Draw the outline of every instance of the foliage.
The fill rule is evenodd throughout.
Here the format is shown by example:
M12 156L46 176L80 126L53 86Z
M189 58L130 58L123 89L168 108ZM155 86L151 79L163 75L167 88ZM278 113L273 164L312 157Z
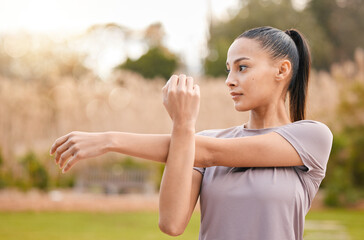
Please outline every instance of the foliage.
M5 187L6 185L5 175L3 166L4 160L2 153L2 149L0 146L0 189Z
M308 40L311 49L313 62L313 66L318 69L328 69L334 61L346 60L351 58L356 47L363 47L362 37L346 37L355 33L364 34L362 22L364 22L363 6L360 1L348 0L339 2L346 2L346 6L338 7L337 2L328 0L323 1L315 0L310 1L308 5L303 11L299 11L294 8L290 0L284 0L280 1L268 0L261 1L241 0L240 10L227 21L213 21L210 27L210 38L208 42L209 55L204 60L205 73L212 76L223 76L224 74L226 55L228 48L235 38L246 30L257 27L268 25L283 30L291 28L296 28L300 30Z
M3 165L4 163L4 158L2 153L2 149L0 146L0 170Z
M146 78L150 78L161 77L168 79L173 73L177 67L177 57L165 48L160 46L149 48L148 52L143 55L138 59L134 61L128 58L125 63L124 63L117 68L129 69L128 70L134 71L139 73Z
M349 205L355 203L358 199L358 195L356 191L355 192L355 188L360 186L355 186L353 173L357 170L353 168L358 159L352 156L352 152L356 152L355 145L355 138L354 140L349 132L334 134L334 139L330 159L328 163L327 170L327 174L322 184L326 192L324 201L326 205L331 206L340 206Z
M336 113L337 118L336 125L342 126L334 134L334 139L333 146L327 170L327 175L323 183L326 188L326 193L325 201L328 206L341 206L353 204L361 197L360 194L364 189L364 118L363 114L364 110L364 83L362 78L361 65L363 63L364 53L358 50L356 55L357 61L350 68L351 76L342 73L346 73L342 67L341 73L336 73L335 77L339 86L339 102ZM333 69L340 69L338 65L334 65Z
M329 45L331 49L336 49L330 53L326 52L323 60L327 63L322 62L319 67L328 67L335 61L341 61L351 59L356 48L360 47L364 47L364 30L363 32L364 24L364 5L362 1L354 0L338 0L334 1L330 0L310 0L306 11L311 12L317 23L321 26L321 30L325 35L328 40L321 47L325 45Z
M157 77L161 77L167 80L172 75L178 66L178 57L171 52L164 46L163 41L165 36L165 32L161 23L154 23L147 27L144 32L144 36L143 40L148 47L148 51L137 60L133 60L129 58L122 64L117 67L118 68L127 69L136 72L140 74L145 78L149 79Z
M51 176L51 179L49 185L50 185L49 188L70 188L74 187L76 179L75 180L75 175L71 173L66 174L62 174L60 170L57 175L54 177L55 176Z
M327 175L323 183L326 188L326 192L325 203L330 206L342 206L355 203L360 197L359 193L363 190L364 182L364 150L362 146L364 146L364 126L359 126L357 127L348 127L335 135L332 151L327 170Z
M120 166L124 169L146 169L147 167L147 166L144 162L136 161L133 157L129 156L127 156L120 162Z
M29 152L21 158L20 161L24 168L26 175L28 179L27 180L29 183L29 187L34 187L38 188L42 190L47 190L49 182L49 175L47 171L43 165L38 159L34 152Z

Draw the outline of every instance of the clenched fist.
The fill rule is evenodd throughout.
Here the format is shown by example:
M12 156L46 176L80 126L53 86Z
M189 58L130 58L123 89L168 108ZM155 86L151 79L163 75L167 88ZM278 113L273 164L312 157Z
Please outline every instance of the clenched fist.
M200 98L200 90L198 85L194 83L193 77L185 77L187 76L182 74L178 76L174 74L162 89L163 95L163 103L172 120L174 124L179 124L183 125L187 124L191 124L195 125L197 118L199 110Z

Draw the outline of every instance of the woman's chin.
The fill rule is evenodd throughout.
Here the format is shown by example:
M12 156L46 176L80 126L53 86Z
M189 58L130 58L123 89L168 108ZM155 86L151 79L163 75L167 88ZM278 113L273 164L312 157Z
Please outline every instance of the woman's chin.
M237 103L236 102L234 106L236 111L242 112L249 111L250 109L250 108L241 104Z

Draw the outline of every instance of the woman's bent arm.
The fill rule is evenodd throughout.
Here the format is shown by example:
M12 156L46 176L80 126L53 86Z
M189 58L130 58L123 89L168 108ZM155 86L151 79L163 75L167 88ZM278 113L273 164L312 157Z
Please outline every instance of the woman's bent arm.
M194 127L184 128L174 127L172 131L171 140L169 148L169 152L166 163L161 183L160 193L159 210L160 215L159 224L160 229L167 234L175 236L182 234L189 220L192 181L194 160L195 150L195 144Z
M199 191L195 191L200 184L196 184L196 172L193 168L195 157L195 126L199 108L200 91L198 85L193 85L193 79L184 75L180 75L180 77L172 76L171 78L163 88L163 103L173 122L173 126L168 154L160 188L159 213L160 213L159 226L162 231L170 235L176 236L182 234L188 223L190 218L191 209L193 209L195 204L194 200L197 199Z

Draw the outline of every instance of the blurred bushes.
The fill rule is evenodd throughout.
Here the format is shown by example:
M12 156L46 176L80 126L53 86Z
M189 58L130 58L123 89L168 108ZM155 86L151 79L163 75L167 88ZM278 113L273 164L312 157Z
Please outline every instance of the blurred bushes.
M41 163L36 156L34 152L28 152L27 154L20 158L20 162L23 167L24 171L24 176L23 180L26 182L25 187L34 187L43 190L47 190L47 189L49 185L49 177L48 173L45 168Z
M174 54L167 48L164 46L163 41L165 34L163 27L161 23L154 23L147 27L144 32L144 36L143 41L148 47L148 51L137 60L133 60L129 58L123 63L115 68L127 69L141 74L144 78L149 79L157 77L161 77L165 79L169 79L172 74L174 73L178 66L178 57Z
M134 61L128 58L125 63L121 64L118 68L126 69L140 73L144 77L148 79L157 77L161 77L165 79L169 79L169 78L174 72L177 68L178 60L177 62L177 57L166 49L160 46L156 46L148 50L148 52L143 55L138 59Z
M27 191L33 189L38 189L42 191L46 191L57 188L70 188L75 187L77 177L81 174L86 173L91 169L102 169L107 172L113 173L111 172L119 173L130 170L131 171L139 170L151 173L151 179L150 179L154 186L158 187L160 183L161 175L160 177L159 166L162 164L157 164L153 162L145 161L141 161L129 156L120 157L115 155L114 157L109 155L101 157L102 158L102 164L96 162L91 159L87 166L81 169L75 170L63 175L53 161L49 162L49 159L37 154L32 151L30 151L19 157L17 163L11 168L4 168L2 164L0 164L0 189L5 188L15 188L23 191ZM2 159L1 150L0 152L0 160Z
M334 134L334 139L333 146L329 162L327 168L327 174L322 185L325 190L325 204L329 206L345 206L354 204L360 197L360 193L363 189L364 173L364 151L362 147L364 143L364 126L356 129L346 129L339 133Z
M60 172L55 174L52 168L49 168L49 164L46 164L43 158L32 151L29 151L23 155L19 157L17 162L12 164L13 167L9 167L5 168L0 165L0 188L16 188L25 191L35 188L43 191L47 191L52 188L62 188L73 187L75 179L73 174L63 175L62 177ZM0 151L0 160L2 156Z
M323 182L323 186L326 192L325 203L330 206L345 206L354 204L360 199L364 197L364 114L364 54L363 50L357 50L355 54L356 61L353 63L348 62L340 66L336 64L332 66L333 72L332 74L336 81L339 91L338 93L339 103L336 110L336 117L333 146L327 170L327 175Z

